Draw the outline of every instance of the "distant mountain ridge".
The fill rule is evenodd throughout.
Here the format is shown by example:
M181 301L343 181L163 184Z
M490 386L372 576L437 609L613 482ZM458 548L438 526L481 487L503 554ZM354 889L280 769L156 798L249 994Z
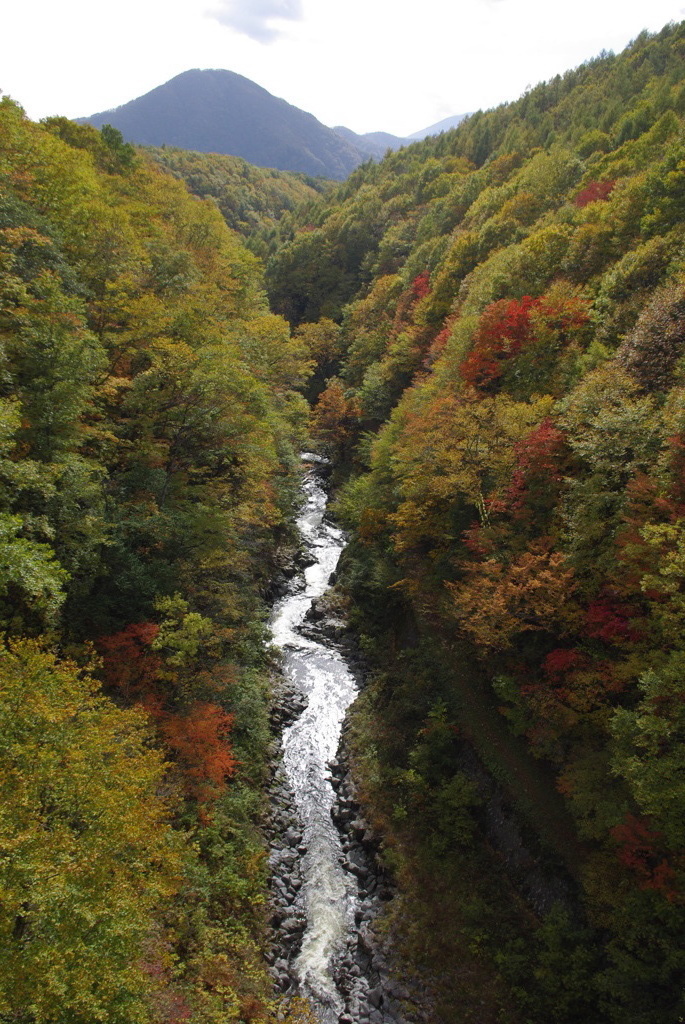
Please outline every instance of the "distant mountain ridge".
M118 107L77 119L78 123L100 127L109 123L119 130L128 142L156 147L169 146L192 151L237 156L257 166L304 173L312 176L343 180L358 166L370 158L379 159L389 150L397 149L431 133L431 128L410 138L401 138L381 131L359 135L344 127L328 128L308 113L276 97L252 81L231 71L215 69L203 70L195 69L184 72L140 97ZM456 123L466 115L456 115Z
M200 152L211 152L242 157L252 164L342 180L367 157L331 129L323 125L312 115L278 98L247 78L226 70L195 70L183 73L144 95L112 110L102 112L77 120L98 127L108 122L119 130L127 141L143 145L160 146L167 145Z
M400 137L384 132L375 132L359 135L344 126L336 126L333 130L363 153L374 158L381 159L390 150L395 150L432 135L440 134L458 126L470 114L457 114L444 119L437 123L413 133L407 137Z
M432 125L411 134L407 141L410 142L422 140L428 136L440 134L456 127L466 118L470 116L470 113L464 113L450 116Z
M383 157L389 149L394 150L398 149L405 145L411 144L412 139L400 137L384 132L376 132L359 135L350 129L343 126L336 126L333 131L354 146L361 152L366 154L366 158L371 157L379 159Z

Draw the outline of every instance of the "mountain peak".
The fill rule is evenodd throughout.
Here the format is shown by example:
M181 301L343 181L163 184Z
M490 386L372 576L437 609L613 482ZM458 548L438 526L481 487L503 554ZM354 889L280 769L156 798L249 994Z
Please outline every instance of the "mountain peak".
M98 128L107 123L120 130L127 142L158 147L162 146L236 156L258 166L305 173L314 176L343 180L360 164L368 160L382 158L388 149L396 149L457 124L465 115L456 115L404 139L381 131L360 135L344 127L328 128L312 115L273 95L252 80L227 69L203 69L193 68L181 73L142 96L118 107L77 119Z
M223 69L189 69L142 96L116 108L78 119L80 123L89 123L98 128L107 122L120 130L127 141L143 145L161 146L165 145L202 152L213 152L238 156L258 166L294 171L342 180L368 156L311 115L274 96L256 83L234 72Z

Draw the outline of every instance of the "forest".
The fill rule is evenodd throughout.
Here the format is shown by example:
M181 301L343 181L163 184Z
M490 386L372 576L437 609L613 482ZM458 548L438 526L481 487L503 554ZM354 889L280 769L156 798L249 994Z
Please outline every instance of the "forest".
M0 922L0 1021L4 1024L219 1024L305 1020L307 1009L274 998L263 960L267 870L262 836L270 680L277 667L265 626L272 582L295 539L299 450L310 443L331 460L335 516L350 534L334 591L367 665L367 683L351 714L354 775L399 891L386 916L400 961L424 972L437 1024L672 1024L685 1017L685 333L685 23L640 36L621 55L606 53L444 133L368 162L335 185L242 167L230 158L133 148L107 125L100 131L55 117L36 125L7 97L0 102L0 613L5 640L0 656ZM531 900L527 866L511 866L492 836L494 797L509 809L553 899Z
M280 549L292 542L292 512L308 409L299 389L310 373L310 359L283 319L269 312L257 262L226 224L215 204L190 197L185 186L124 142L118 132L81 127L59 117L36 126L6 98L0 105L0 276L2 299L0 614L6 642L0 657L2 822L0 1020L16 1022L221 1022L271 1019L271 988L261 957L266 866L259 825L268 731L269 653L263 610Z

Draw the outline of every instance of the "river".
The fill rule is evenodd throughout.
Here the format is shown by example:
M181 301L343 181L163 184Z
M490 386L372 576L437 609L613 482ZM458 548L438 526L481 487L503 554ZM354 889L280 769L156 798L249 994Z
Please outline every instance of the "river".
M297 523L305 546L314 560L301 579L292 582L289 593L275 603L271 619L272 640L283 651L283 671L289 686L306 700L306 709L283 733L283 765L303 833L302 898L306 920L300 953L294 963L301 993L310 999L321 1024L336 1024L345 1004L334 982L335 964L356 924L357 886L354 876L344 870L341 837L330 816L335 797L328 764L336 756L344 715L357 693L357 684L341 653L332 646L306 636L301 629L313 601L325 592L344 546L344 533L325 519L326 494L316 470L316 457L304 456L306 465L303 482L305 501Z

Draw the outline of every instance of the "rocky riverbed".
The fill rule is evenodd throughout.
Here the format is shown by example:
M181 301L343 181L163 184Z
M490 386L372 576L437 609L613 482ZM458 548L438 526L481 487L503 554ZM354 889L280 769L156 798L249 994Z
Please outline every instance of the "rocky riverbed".
M331 808L331 817L341 836L340 866L355 884L356 892L353 925L332 964L332 978L342 1001L337 1016L337 1024L427 1024L430 1018L416 1008L423 994L398 979L381 929L377 927L384 907L394 897L394 888L381 860L381 840L363 816L350 771L343 726L341 741L335 758L328 762L328 771L335 798ZM300 993L297 963L306 924L306 909L302 895L302 875L303 857L308 851L294 801L278 751L278 736L283 728L295 721L304 708L301 695L281 685L277 689L272 722L277 737L274 746L270 792L271 814L267 832L270 847L271 887L271 947L267 957L278 994L295 995ZM339 642L339 621L320 617L316 629L320 632L329 628Z
M378 855L379 841L361 815L341 738L346 713L359 688L362 672L344 623L326 596L344 543L344 534L325 518L326 494L314 459L309 460L303 483L305 500L298 522L304 551L291 561L303 570L278 586L271 621L273 639L282 649L282 674L274 695L272 721L274 740L270 787L271 815L266 832L269 844L272 944L267 956L277 993L307 997L320 1024L412 1024L400 1005L409 993L395 980L375 927L381 908L394 895Z

